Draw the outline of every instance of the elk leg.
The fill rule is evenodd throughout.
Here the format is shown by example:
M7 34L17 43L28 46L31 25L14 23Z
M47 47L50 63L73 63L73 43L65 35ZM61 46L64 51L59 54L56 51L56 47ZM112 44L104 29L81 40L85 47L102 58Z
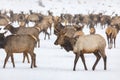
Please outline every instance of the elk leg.
M50 39L50 35L47 31L46 29L45 32L45 36L44 41L46 38L46 33L48 35L48 39Z
M97 58L92 68L92 70L95 70L95 68L99 61L101 57L98 52L94 53L93 53L96 57Z
M10 56L9 52L8 54L7 52L6 59L5 57L3 68L5 68L7 62Z
M75 53L74 65L73 70L74 71L75 71L77 62L78 62L79 56L79 54Z
M50 36L52 34L51 30L52 32L51 27L52 29L51 25L49 29L50 29Z
M40 39L38 37L38 49L40 46Z
M82 61L84 65L85 70L87 70L87 69L84 56L82 53L80 56Z
M31 68L33 68L33 54L30 53L31 59Z
M104 58L103 56L104 66L104 70L106 70L106 68L107 56L105 56Z
M47 36L48 34L48 39L50 39L50 34L46 31Z
M107 60L107 56L105 54L105 50L101 50L100 52L103 59L104 65L104 70L106 70Z
M45 34L44 40L46 40L46 31Z
M15 67L14 58L13 59L13 54L11 54L11 60L13 65L13 69Z
M34 67L37 67L36 62L36 55L35 52L33 58L34 56Z
M31 67L32 69L34 65L35 68L36 64L35 66L36 62L36 55L32 52L29 53L31 57L32 62L31 60Z
M30 63L28 54L26 52L25 56L27 57L28 63Z
M25 60L25 54L23 52L23 61L22 61L24 64Z
M109 35L106 33L108 45L108 49L109 48L110 42L110 38L111 34Z
M109 46L109 38L107 34L106 32L108 44Z
M25 52L23 54L23 64L25 60L25 57L27 57L28 63L30 63L28 54Z
M46 31L48 30L44 30L45 35L44 40L46 40L46 35L48 35L48 39L50 39L50 34Z
M114 48L116 48L116 38L114 38Z

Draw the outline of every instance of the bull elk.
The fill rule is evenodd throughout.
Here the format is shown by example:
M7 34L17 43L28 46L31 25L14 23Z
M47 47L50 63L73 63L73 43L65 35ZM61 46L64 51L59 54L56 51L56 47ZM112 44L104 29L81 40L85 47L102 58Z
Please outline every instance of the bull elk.
M92 68L94 71L95 69L95 68L99 61L101 57L103 58L104 62L104 70L108 69L106 67L107 57L105 53L106 42L105 40L101 35L97 34L89 35L83 35L78 37L80 38L77 38L77 39L73 37L76 31L74 31L76 30L71 28L67 29L66 28L60 32L59 35L56 40L54 44L56 45L60 45L67 51L73 51L73 52L75 55L74 64L73 71L77 70L76 69L76 65L78 61L78 60L80 56L84 65L85 70L87 70L87 68L84 57L84 54L88 53L90 53L88 54L93 53L96 57L97 58Z

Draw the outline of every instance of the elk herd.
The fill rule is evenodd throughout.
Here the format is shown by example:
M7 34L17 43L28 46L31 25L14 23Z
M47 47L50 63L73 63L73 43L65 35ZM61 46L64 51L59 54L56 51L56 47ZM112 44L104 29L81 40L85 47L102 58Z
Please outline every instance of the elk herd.
M116 14L115 16L111 15L106 15L102 13L94 14L96 13L80 14L75 14L73 15L68 13L64 14L62 13L58 16L54 16L52 12L48 10L48 14L47 15L40 13L34 12L31 10L30 9L29 13L25 13L22 11L19 13L15 13L14 11L10 10L9 12L5 11L3 13L0 9L0 26L3 26L3 28L5 31L4 33L0 33L0 48L4 49L6 53L6 56L4 62L3 68L5 68L7 62L9 58L10 57L11 57L11 61L13 65L14 68L15 66L13 54L16 53L23 53L23 63L27 57L28 63L30 63L28 54L31 58L31 68L36 67L37 67L36 62L36 55L34 52L34 48L36 47L40 47L40 41L39 36L41 33L42 31L45 35L44 39L45 41L47 35L49 40L52 33L52 26L54 31L53 33L55 34L57 38L55 42L54 43L55 45L59 45L67 51L67 52L72 51L75 55L73 70L75 71L76 69L76 65L78 61L79 57L80 57L83 63L85 71L86 70L87 70L86 62L85 61L84 54L88 54L92 53L95 55L96 59L96 60L92 68L94 71L97 64L101 58L102 56L104 63L104 70L108 69L107 68L107 58L105 50L106 46L106 42L105 38L96 32L96 27L101 27L101 29L105 29L105 32L109 49L112 49L113 44L115 49L116 47L116 38L120 28L120 16L119 16ZM89 34L86 34L83 30L86 26L89 30ZM5 36L4 36L7 32L7 31L11 32L11 35ZM35 24L32 26L30 26L29 23L32 22ZM14 26L13 23L16 23L20 26Z

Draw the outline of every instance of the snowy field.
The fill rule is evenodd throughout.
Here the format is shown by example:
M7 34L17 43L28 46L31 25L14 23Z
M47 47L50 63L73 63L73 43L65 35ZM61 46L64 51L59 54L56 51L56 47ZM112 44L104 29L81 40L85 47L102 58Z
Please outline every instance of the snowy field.
M120 55L120 44L119 46L120 40L120 33L118 33L116 40L116 48L112 48L111 50L106 47L107 61L107 70L104 70L103 67L103 60L101 59L97 66L95 71L92 71L92 67L96 58L95 57L93 54L85 55L86 62L87 68L88 66L88 71L85 71L82 63L80 58L79 60L76 67L76 71L72 71L74 59L74 54L71 52L67 52L59 46L54 45L54 41L56 40L56 36L53 34L53 30L52 32L51 39L49 40L44 40L44 34L41 33L39 37L40 37L40 48L35 48L36 57L37 65L39 67L31 69L29 64L27 62L23 63L22 64L23 54L14 54L15 62L16 67L14 69L12 66L11 60L8 61L5 69L2 68L3 66L5 55L6 55L4 50L2 49L0 49L0 80L120 80L119 76L120 74L120 63L119 59ZM27 12L31 9L34 11L39 12L46 14L48 9L52 11L54 15L58 15L61 13L69 13L74 14L78 13L87 14L89 10L91 12L95 10L95 13L104 12L102 11L107 11L105 14L111 15L112 13L113 12L114 12L119 15L120 15L120 0L42 0L42 2L45 7L41 7L36 3L39 1L35 0L0 0L0 9L4 9L8 10L11 9L15 11L16 12L24 11ZM96 33L101 34L106 40L105 30L98 27L96 29ZM89 29L88 28L84 28L85 35L89 33Z

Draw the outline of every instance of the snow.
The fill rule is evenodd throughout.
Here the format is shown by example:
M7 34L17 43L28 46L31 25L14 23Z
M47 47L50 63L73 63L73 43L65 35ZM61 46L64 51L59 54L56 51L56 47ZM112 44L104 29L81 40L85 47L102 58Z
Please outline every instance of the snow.
M93 54L85 55L86 62L87 68L88 66L88 71L85 71L82 63L80 58L79 60L76 67L76 71L72 71L74 59L74 54L71 52L67 52L59 46L54 45L54 41L56 40L56 36L55 36L52 31L51 39L49 40L44 40L44 34L41 33L39 37L40 37L40 48L35 48L36 57L37 65L39 67L31 69L29 64L27 62L23 63L22 64L23 54L14 54L15 62L16 67L14 69L12 66L11 60L8 61L5 69L1 68L3 67L4 59L6 55L5 51L2 49L0 49L0 80L57 80L55 79L60 80L119 80L120 68L119 69L120 65L119 59L120 55L120 47L119 43L120 37L120 33L118 33L116 41L116 48L112 48L111 50L106 47L107 61L107 70L103 70L103 60L101 59L97 66L95 71L92 71L92 67L94 63L95 59L95 57ZM47 10L51 10L52 11L54 15L60 15L60 13L64 13L79 14L77 13L87 14L89 10L91 12L95 10L95 14L96 13L107 11L105 14L111 15L113 11L114 13L114 10L116 14L120 15L120 0L42 0L42 1L45 6L46 7L41 7L37 4L38 0L1 0L0 3L0 9L4 10L4 9L8 10L11 9L15 11L16 12L24 11L27 12L31 9L34 11L39 12L43 12L41 13L47 14ZM96 33L101 34L106 40L105 29L101 29L99 26L95 29L97 29ZM87 35L89 31L88 28L84 28L83 32L84 31Z

